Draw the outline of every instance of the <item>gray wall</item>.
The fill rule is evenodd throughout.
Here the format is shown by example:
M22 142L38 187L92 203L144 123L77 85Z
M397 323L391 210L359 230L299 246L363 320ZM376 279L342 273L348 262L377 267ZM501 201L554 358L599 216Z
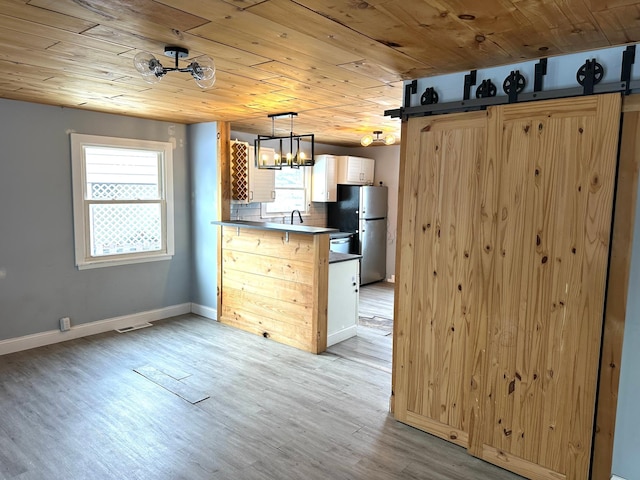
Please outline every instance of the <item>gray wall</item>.
M190 302L190 221L188 165L185 146L187 126L121 116L0 99L0 143L2 150L0 157L0 340L58 329L59 317L70 316L73 325ZM79 271L74 264L70 143L69 132L162 141L175 140L174 158L175 254L173 260Z
M640 479L640 456L638 455L640 442L640 415L638 411L638 403L640 399L640 371L638 367L640 363L640 297L637 292L640 281L640 195L638 195L634 228L634 243L631 264L629 287L622 356L616 425L614 441L614 452L612 473L628 480Z
M192 229L192 250L193 254L192 283L193 287L192 301L199 305L215 309L217 305L217 228L210 223L217 218L217 188L218 184L217 171L217 124L213 122L193 125L188 126L189 138L189 154L191 166L192 210L193 214Z

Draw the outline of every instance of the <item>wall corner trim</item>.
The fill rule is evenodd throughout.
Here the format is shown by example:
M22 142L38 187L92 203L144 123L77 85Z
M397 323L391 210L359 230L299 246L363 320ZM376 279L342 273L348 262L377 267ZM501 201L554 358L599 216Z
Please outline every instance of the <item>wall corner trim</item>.
M191 306L191 313L205 317L217 321L218 319L217 309L210 307L192 303Z
M148 322L152 322L183 314L192 313L192 303L185 303L167 307L81 324L73 326L69 331L63 332L53 330L0 341L0 356L25 350L39 347L118 329L137 325Z

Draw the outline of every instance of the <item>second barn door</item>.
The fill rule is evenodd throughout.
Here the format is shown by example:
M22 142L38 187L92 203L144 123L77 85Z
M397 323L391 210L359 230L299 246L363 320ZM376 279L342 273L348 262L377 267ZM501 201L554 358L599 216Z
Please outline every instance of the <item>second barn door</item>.
M482 434L472 439L472 451L484 459L531 478L587 479L589 473L613 205L621 100L614 94L508 106L492 109L488 132L490 137L499 138L488 150L488 155L497 158L500 166L500 186L493 277L490 292L485 384L483 388Z

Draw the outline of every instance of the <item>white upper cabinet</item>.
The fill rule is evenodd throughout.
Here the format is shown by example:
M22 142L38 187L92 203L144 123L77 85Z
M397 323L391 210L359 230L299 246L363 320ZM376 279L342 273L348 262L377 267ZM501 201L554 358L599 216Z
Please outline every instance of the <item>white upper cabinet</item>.
M314 159L314 164L312 172L312 192L311 201L316 202L335 202L337 198L337 182L336 157L332 155L316 155Z
M375 162L373 159L351 156L337 156L337 184L373 185L374 180L374 174Z
M231 141L230 167L231 171L231 184L232 202L245 204L257 202L273 202L275 199L275 171L268 169L260 169L255 165L254 154L254 148L247 142L235 141ZM262 150L266 150L263 146Z

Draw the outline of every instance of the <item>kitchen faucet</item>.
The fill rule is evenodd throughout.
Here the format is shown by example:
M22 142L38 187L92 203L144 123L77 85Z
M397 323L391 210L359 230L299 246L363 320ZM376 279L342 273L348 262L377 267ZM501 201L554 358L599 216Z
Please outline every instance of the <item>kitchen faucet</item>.
M301 224L302 222L303 224L303 220L301 214L299 210L293 210L291 213L291 220L290 222L293 226L293 223L294 213L298 212L298 216Z

